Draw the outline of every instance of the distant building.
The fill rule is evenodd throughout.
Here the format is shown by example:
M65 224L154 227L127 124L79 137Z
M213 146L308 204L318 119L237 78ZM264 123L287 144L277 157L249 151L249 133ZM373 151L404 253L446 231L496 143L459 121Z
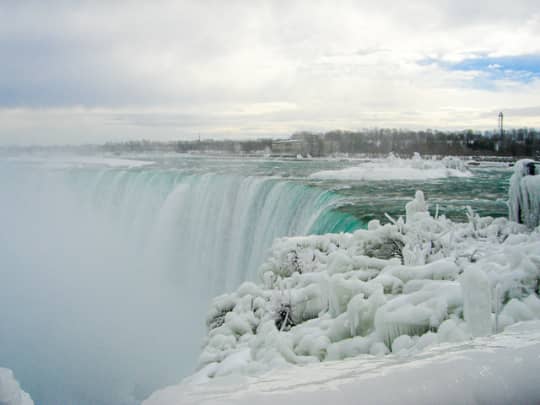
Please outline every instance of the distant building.
M300 154L300 155L304 155L304 149L303 144L300 140L290 139L285 140L276 140L272 141L272 145L271 147L272 151L272 155L277 156L290 156L295 157Z

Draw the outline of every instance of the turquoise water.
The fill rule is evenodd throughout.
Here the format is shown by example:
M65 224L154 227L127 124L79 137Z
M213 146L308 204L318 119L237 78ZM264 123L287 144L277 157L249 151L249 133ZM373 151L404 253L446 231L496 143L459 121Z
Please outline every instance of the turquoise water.
M507 199L509 178L512 172L508 169L492 169L471 169L474 177L466 178L450 178L426 181L391 181L365 182L357 184L352 184L350 189L339 190L339 193L351 199L349 204L340 208L340 211L348 213L365 223L372 219L384 219L385 212L396 218L404 213L404 206L413 197L416 190L422 190L429 204L430 213L434 214L438 210L439 215L443 215L455 221L466 221L466 209L469 205L474 211L483 216L504 217L508 215Z
M330 228L320 227L312 231L317 232L350 231L364 226L372 219L385 219L385 212L396 217L404 214L404 206L414 195L416 190L423 190L432 213L437 212L455 221L464 221L466 217L465 213L468 205L481 215L498 217L508 215L507 201L508 183L513 168L498 165L470 167L473 177L450 177L441 179L417 181L413 180L359 181L333 181L309 179L309 175L322 170L337 170L363 164L368 159L309 159L299 160L293 159L263 158L214 157L182 155L172 155L167 157L146 157L157 162L157 166L195 173L205 173L209 171L220 173L235 173L239 175L269 176L276 179L296 182L330 191L341 197L338 212L351 214L355 219L336 218L343 221L342 227L329 224Z

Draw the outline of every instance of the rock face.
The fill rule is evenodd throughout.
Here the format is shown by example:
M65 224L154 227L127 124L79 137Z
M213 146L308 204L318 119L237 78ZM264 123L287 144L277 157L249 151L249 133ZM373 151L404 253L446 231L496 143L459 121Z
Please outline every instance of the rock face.
M396 219L385 225L373 220L366 229L350 234L335 234L277 239L260 272L261 283L244 283L235 292L216 297L207 316L208 333L199 361L199 370L186 382L202 382L228 375L255 375L290 364L304 365L364 355L383 356L389 353L414 353L434 344L445 342L457 342L493 333L497 321L499 331L516 322L540 318L540 300L537 295L540 282L540 233L503 218L480 217L469 210L468 223L454 223L443 216L432 218L422 192L418 192L414 200L407 204L407 220Z

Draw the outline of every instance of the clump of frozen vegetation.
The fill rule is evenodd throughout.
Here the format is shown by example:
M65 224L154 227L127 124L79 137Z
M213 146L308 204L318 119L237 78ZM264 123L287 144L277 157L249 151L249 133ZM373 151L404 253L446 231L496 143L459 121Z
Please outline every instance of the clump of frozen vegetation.
M526 224L530 228L540 225L540 176L537 172L536 166L534 160L524 159L517 162L515 166L514 172L510 180L510 184L509 217L514 221Z
M432 345L444 342L457 342L497 332L516 322L540 318L540 228L531 231L525 226L503 218L480 217L469 209L467 223L455 223L442 216L431 216L423 194L419 190L414 199L406 205L406 218L390 219L390 223L383 225L377 220L371 221L366 230L359 230L352 234L334 234L276 239L269 256L260 269L261 280L260 284L244 283L235 292L216 297L207 318L208 333L200 359L199 371L188 381L202 382L214 377L235 374L253 375L288 364L307 364L342 359L363 354L382 356L392 352L401 355L414 353Z
M434 179L452 177L469 177L473 175L467 168L463 160L456 157L445 157L439 160L435 159L424 159L417 153L410 159L402 159L391 153L386 159L375 159L357 166L338 170L327 170L314 173L309 177L317 179L350 180L356 181L371 180L413 180Z
M0 367L0 405L33 405L34 403L29 395L20 388L19 384L15 378L12 371L9 369Z

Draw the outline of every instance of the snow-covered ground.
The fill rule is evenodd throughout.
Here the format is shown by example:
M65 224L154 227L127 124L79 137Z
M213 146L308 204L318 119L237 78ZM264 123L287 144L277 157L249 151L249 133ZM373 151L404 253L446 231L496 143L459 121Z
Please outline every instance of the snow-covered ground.
M308 365L304 367L293 366L272 371L258 378L244 376L216 379L209 383L200 385L186 384L166 388L153 394L143 405L276 405L308 404L312 405L393 404L485 404L538 403L540 396L540 385L537 380L540 373L540 321L531 321L510 326L501 334L470 340L462 343L434 346L416 354L394 355L379 357L364 355L351 359Z
M5 368L0 368L0 405L33 405L34 403L31 398L29 394L23 391L14 376L12 370Z
M314 173L309 177L316 179L329 180L349 180L356 181L373 180L377 181L382 180L421 180L436 179L450 177L468 177L473 176L471 172L467 170L463 161L456 158L447 157L441 160L423 159L416 153L412 159L400 159L391 154L385 159L378 159L363 163L360 165L339 170L327 170Z
M147 405L169 404L328 403L480 403L540 402L540 389L535 379L540 369L540 307L540 228L521 224L501 218L480 217L469 210L467 223L455 223L442 216L430 215L423 193L419 190L405 208L405 218L389 218L386 225L371 220L367 230L359 230L352 234L332 234L278 239L260 270L261 283L243 283L235 292L216 297L207 316L208 333L196 373L177 386L158 391L146 401ZM520 206L527 218L535 206Z

